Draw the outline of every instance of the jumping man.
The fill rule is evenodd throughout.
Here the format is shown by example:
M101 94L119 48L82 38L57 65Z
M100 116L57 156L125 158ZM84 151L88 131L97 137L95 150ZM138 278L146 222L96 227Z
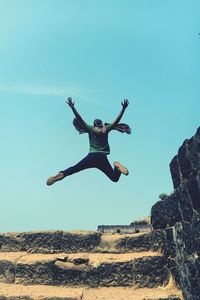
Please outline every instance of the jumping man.
M110 153L110 149L108 141L108 135L111 130L117 130L121 132L131 133L131 129L128 125L123 123L119 124L120 121L125 111L129 104L128 100L126 98L122 103L121 101L122 108L118 116L115 121L110 124L106 123L105 124L99 119L94 119L93 126L89 125L84 121L75 108L75 104L70 96L66 102L69 106L73 112L75 116L73 123L76 129L81 133L88 133L89 137L89 143L90 145L89 154L78 163L75 165L66 169L67 170L60 171L57 175L50 177L47 181L47 185L49 186L62 179L73 174L89 168L97 168L107 175L113 182L117 182L120 178L121 174L128 175L128 169L119 162L114 162L114 170L108 161L107 157Z

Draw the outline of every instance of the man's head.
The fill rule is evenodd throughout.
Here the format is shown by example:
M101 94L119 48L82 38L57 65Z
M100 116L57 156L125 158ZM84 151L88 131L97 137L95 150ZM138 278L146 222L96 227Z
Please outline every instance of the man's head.
M103 127L103 123L102 120L98 119L95 119L93 123L94 127L97 127L102 128Z

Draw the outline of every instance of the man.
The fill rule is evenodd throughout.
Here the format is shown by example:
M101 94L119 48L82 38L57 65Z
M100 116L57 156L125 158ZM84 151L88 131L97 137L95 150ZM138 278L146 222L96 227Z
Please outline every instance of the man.
M75 165L66 169L67 170L60 171L57 175L50 177L47 181L47 185L49 186L62 179L73 174L89 168L97 168L103 172L114 182L118 181L121 175L121 174L128 175L128 169L119 162L114 162L114 170L108 161L107 157L110 153L110 149L108 141L108 135L111 130L116 130L130 134L131 130L128 125L119 123L125 111L129 104L128 100L126 98L122 103L121 101L122 108L117 118L110 124L104 123L99 119L94 119L93 126L89 125L84 121L75 108L75 104L70 96L66 102L72 110L75 116L74 122L73 123L76 129L81 133L88 133L89 137L89 141L90 145L89 154L78 163Z

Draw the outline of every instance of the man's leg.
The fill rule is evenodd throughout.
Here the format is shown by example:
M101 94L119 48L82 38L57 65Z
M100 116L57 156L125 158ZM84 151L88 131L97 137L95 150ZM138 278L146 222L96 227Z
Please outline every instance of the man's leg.
M73 166L63 171L59 171L62 172L64 175L64 177L69 176L73 174L81 171L86 169L94 167L93 156L92 154L88 154L85 158L83 158L80 162Z
M114 163L114 169L113 169L108 160L106 155L100 154L100 156L98 160L98 162L96 166L99 169L110 178L113 182L117 182L119 179L122 173L126 175L128 175L128 170L120 164L120 166L124 168L122 171L122 168L119 168L119 165L115 165ZM127 170L126 171L126 172L123 171Z
M84 158L81 161L75 165L64 170L59 172L57 175L50 177L47 181L47 185L51 185L55 183L57 181L61 180L67 176L69 176L75 173L82 171L82 170L94 167L93 156L94 155L89 154Z

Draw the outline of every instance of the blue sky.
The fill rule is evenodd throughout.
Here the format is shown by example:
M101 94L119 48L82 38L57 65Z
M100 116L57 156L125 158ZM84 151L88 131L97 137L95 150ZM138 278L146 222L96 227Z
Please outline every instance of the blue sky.
M188 1L132 0L100 0L42 0L0 0L0 132L1 140L0 155L1 159L0 204L1 215L0 224L0 231L16 231L58 229L68 230L75 229L94 229L101 224L128 224L135 219L141 218L150 214L151 207L158 199L159 194L172 192L173 188L169 169L169 163L184 140L191 137L200 125L199 77L200 65L200 21L199 16L200 2L193 0ZM132 136L115 132L110 133L111 152L109 159L112 164L117 159L129 167L130 176L122 176L117 184L110 181L99 170L88 170L72 176L50 187L45 184L48 177L74 164L84 157L88 151L88 135L79 135L72 126L73 115L65 101L69 95L74 98L77 110L89 124L96 118L100 118L107 123L113 121L121 109L121 102L125 97L131 102L122 120L132 127Z

